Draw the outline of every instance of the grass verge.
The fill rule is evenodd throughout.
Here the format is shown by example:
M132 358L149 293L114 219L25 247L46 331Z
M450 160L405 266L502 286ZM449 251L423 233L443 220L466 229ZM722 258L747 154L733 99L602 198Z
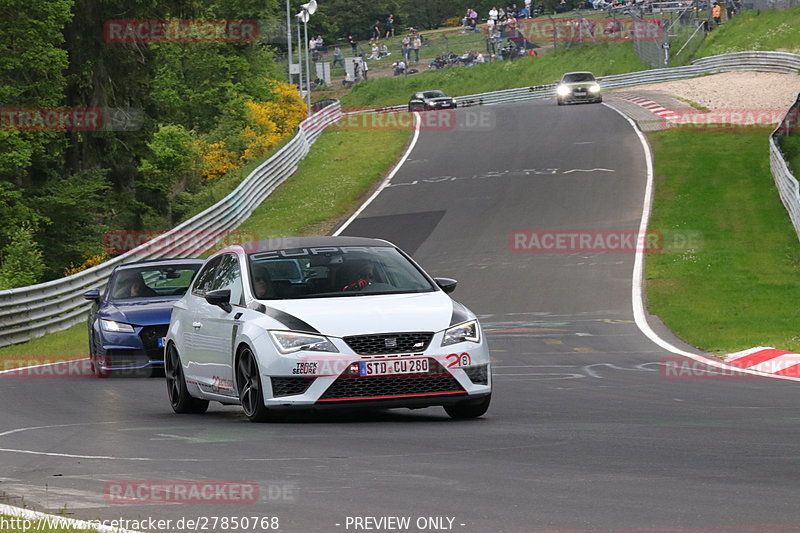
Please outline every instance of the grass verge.
M352 108L373 107L405 104L414 92L427 89L440 89L454 96L551 83L562 76L564 72L579 70L590 70L599 76L644 70L648 67L639 61L630 43L600 43L555 50L540 57L529 57L508 61L500 61L469 67L458 67L429 71L403 77L389 77L358 84L341 99L343 106Z
M255 233L259 239L286 236L329 233L343 217L356 208L377 181L388 172L410 140L411 132L406 130L365 130L361 131L325 131L318 139L293 176L286 180L238 229ZM21 344L0 348L0 370L49 362L80 358L87 355L88 337L86 323L80 323L67 330L47 335Z
M800 23L800 7L784 10L752 10L743 12L710 33L699 49L696 57L703 57L726 53L752 50L773 51L800 52L800 32L796 31Z
M646 259L647 296L650 312L658 316L682 339L709 352L726 353L757 346L772 346L788 350L800 351L800 337L797 332L800 310L795 304L800 296L797 280L800 269L800 244L774 186L769 168L768 131L693 131L676 129L650 135L654 152L656 188L650 229L700 231L703 239L702 246L679 253L648 255Z

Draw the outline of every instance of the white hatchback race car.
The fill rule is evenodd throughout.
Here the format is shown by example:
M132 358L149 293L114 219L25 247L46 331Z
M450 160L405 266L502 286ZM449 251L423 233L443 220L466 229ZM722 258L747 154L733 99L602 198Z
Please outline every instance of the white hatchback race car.
M250 421L264 421L279 411L333 407L412 408L442 406L452 418L477 418L487 411L491 397L491 372L488 348L476 315L448 296L456 287L455 280L430 277L402 251L387 241L354 237L307 237L268 240L229 247L209 257L184 297L175 304L165 343L165 370L169 399L176 413L204 413L210 401L241 405Z

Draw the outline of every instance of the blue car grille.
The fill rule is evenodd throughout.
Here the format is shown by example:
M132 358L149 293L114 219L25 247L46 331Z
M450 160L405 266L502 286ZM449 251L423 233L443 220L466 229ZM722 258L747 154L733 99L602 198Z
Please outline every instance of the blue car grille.
M139 333L139 337L142 341L142 345L149 356L151 351L163 351L163 347L158 345L159 339L167 336L167 328L170 327L166 324L162 324L157 326L145 326Z

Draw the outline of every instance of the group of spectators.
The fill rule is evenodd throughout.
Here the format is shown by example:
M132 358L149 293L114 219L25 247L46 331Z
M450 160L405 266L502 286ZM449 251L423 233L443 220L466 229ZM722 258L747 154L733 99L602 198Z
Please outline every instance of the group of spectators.
M520 19L524 19L533 18L544 14L544 3L540 1L535 7L532 0L524 0L524 4L520 7L515 3L503 8L494 6L489 10L486 22L488 26L501 25L515 22ZM479 17L476 10L469 8L462 19L462 25L475 31L479 31L477 27Z

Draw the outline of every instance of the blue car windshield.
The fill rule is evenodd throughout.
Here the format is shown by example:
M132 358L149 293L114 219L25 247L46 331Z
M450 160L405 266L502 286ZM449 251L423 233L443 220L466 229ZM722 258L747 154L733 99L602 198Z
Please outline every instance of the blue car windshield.
M257 299L282 299L338 297L429 292L437 290L422 272L397 249L390 247L325 247L259 252L248 255L253 293Z
M172 296L181 296L186 292L201 265L197 264L172 264L174 265L148 266L121 269L117 271L110 282L108 292L110 300L123 300L137 298L146 298Z

